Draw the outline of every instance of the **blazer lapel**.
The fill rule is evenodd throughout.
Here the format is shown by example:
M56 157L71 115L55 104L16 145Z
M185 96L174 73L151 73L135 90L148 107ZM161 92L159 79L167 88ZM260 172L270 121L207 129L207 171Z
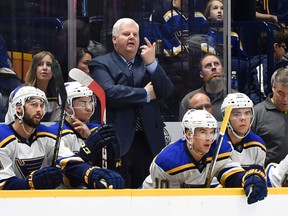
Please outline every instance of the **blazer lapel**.
M134 86L133 75L127 66L126 62L124 62L120 55L114 50L112 53L112 58L114 62L126 76L128 81L129 86Z

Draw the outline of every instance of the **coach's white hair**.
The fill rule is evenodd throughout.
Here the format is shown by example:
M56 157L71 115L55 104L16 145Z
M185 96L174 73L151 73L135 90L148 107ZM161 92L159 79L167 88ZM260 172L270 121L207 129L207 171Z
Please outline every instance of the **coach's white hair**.
M139 26L133 19L129 18L122 18L118 20L117 20L113 27L112 32L112 36L117 36L119 35L119 31L121 24L125 23L126 24L135 24L137 28L137 31L139 31Z

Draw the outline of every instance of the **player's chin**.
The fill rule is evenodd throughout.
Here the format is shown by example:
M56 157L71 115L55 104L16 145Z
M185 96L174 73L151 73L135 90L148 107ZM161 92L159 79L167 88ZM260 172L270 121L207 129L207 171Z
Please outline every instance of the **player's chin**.
M85 119L86 118L89 120L92 116L93 113L89 113L85 115Z
M41 119L34 119L32 123L31 121L29 125L35 128L39 126L41 122Z
M92 115L86 115L81 118L78 119L83 122L88 122L90 119Z

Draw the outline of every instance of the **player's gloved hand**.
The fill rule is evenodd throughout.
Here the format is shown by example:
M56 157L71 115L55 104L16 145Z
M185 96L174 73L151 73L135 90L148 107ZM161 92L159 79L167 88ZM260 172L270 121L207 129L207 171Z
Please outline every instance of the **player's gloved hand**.
M54 189L56 188L62 183L63 179L62 172L61 168L55 167L45 167L41 169L33 171L27 178L29 185L31 189Z
M258 165L252 165L248 171L247 169L247 171L243 177L242 182L242 184L244 188L247 199L248 204L252 204L256 202L264 199L267 195L267 186L266 177L262 166Z
M87 170L84 177L84 181L87 188L92 189L120 189L125 187L124 179L123 179L121 175L114 171L102 168L92 167Z
M107 124L97 128L93 133L91 133L87 140L86 139L85 143L83 142L78 154L85 162L88 162L93 164L99 154L96 153L99 151L104 147L108 145L110 145L115 149L116 153L113 154L118 157L119 161L120 159L120 155L118 137L117 139L116 133L112 125L111 124Z

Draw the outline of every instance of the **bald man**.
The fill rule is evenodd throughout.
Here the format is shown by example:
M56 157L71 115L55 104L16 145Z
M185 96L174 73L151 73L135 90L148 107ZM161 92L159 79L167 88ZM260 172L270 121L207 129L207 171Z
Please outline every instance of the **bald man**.
M197 93L191 96L188 100L188 109L195 109L200 110L204 109L206 110L210 113L212 113L212 107L210 98L205 94L200 92Z

